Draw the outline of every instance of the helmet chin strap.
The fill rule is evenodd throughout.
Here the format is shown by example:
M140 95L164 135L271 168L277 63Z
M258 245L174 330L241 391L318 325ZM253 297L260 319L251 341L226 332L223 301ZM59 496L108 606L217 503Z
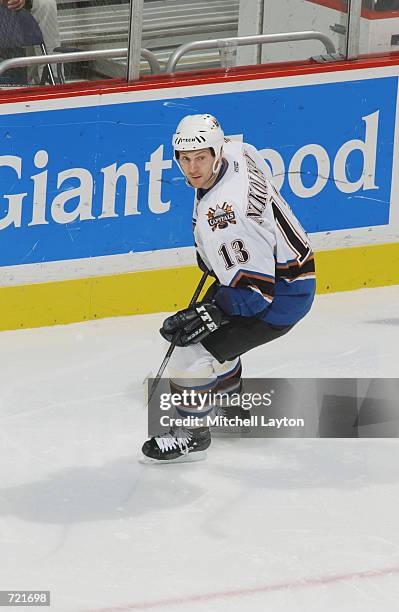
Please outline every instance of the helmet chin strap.
M207 182L209 182L212 178L216 178L220 170L222 161L222 155L220 155L219 158L215 159L215 160L212 167L212 172Z
M221 165L222 160L222 156L220 154L219 158L215 159L212 169L213 175L217 174L219 172Z

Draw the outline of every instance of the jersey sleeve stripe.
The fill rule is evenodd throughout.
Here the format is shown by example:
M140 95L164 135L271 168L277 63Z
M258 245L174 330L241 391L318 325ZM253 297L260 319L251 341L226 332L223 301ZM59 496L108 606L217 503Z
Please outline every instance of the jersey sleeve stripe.
M276 277L279 278L290 281L295 280L298 278L308 276L315 276L315 267L314 258L312 255L312 258L307 260L304 264L300 265L296 262L276 263Z
M293 279L289 279L285 278L281 280L283 280L288 283L290 284L304 280L311 279L315 279L316 277L315 273L310 273L308 274L304 274L297 277Z
M245 276L249 278L254 278L267 281L274 284L275 280L274 276L267 274L262 273L258 271L239 269L236 273L229 285L233 286L237 282L237 278L242 277L240 276Z
M264 292L261 292L263 297L267 302L272 303L273 299L274 296L268 294Z
M276 267L280 269L298 266L302 268L306 264L310 264L312 261L314 266L314 255L312 254L305 262L299 263L297 259L288 260L285 262L276 262Z
M265 299L271 301L273 300L275 285L275 278L269 275L245 270L239 270L235 275L230 284L231 287L236 287L247 288L254 287L260 290Z

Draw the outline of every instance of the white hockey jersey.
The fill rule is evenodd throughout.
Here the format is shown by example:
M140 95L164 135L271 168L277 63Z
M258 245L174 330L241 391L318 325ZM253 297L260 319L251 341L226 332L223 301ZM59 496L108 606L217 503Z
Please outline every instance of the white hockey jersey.
M222 286L216 294L216 303L227 315L256 316L273 325L281 326L294 324L307 313L311 306L315 291L315 276L314 259L307 235L289 206L267 178L267 165L253 145L228 141L223 148L223 157L227 161L219 179L210 190L197 190L193 217L195 241L198 253L208 269L213 271Z

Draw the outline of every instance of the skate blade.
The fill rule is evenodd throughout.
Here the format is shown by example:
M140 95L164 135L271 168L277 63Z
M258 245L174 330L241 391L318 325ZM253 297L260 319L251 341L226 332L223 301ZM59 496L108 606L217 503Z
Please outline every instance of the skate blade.
M143 465L147 465L151 464L153 465L158 464L172 464L193 462L205 460L207 456L207 451L198 451L194 453L190 453L181 456L175 459L167 460L159 460L155 459L145 456L140 457L138 461Z

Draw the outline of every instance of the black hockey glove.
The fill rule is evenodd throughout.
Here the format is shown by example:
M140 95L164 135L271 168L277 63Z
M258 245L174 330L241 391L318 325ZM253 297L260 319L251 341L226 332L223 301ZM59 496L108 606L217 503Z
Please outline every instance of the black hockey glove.
M223 313L215 304L204 302L180 311L164 320L160 333L165 339L170 342L176 337L176 345L183 347L200 342L210 333L219 328L222 323Z

